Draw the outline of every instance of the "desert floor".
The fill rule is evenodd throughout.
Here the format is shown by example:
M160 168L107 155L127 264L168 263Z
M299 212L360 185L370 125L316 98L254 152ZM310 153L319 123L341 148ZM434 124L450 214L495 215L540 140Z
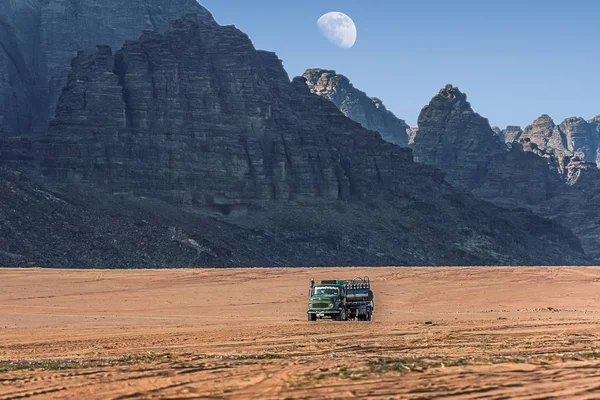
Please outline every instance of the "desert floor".
M405 398L600 398L600 268L354 268L350 269L286 269L130 271L0 270L0 399L45 398L90 399L177 399L200 398L220 399ZM372 279L376 305L373 322L306 321L306 306L309 279L351 278L368 274Z

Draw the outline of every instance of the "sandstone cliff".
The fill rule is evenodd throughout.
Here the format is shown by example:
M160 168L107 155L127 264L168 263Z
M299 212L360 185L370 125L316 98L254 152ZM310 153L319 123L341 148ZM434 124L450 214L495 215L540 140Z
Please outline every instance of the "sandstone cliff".
M524 211L506 211L458 192L446 183L440 170L413 162L411 151L381 140L380 136L345 117L331 102L311 93L303 77L290 82L280 60L274 54L255 50L247 36L232 26L222 26L194 15L176 21L166 33L148 32L114 52L107 46L98 46L95 51L81 51L73 61L69 79L60 99L49 133L35 145L41 168L57 194L72 187L104 204L104 210L116 216L132 212L141 220L146 213L153 219L164 210L163 226L174 229L176 240L199 251L207 246L215 258L197 261L200 265L351 265L570 264L587 262L576 237L559 225ZM146 201L165 205L139 209ZM193 259L182 258L183 266L195 266ZM126 202L120 207L110 201L122 197ZM94 199L91 213L99 209ZM95 251L90 244L85 252Z
M169 21L189 13L194 13L207 20L212 20L211 14L194 0L79 0L75 1L53 0L13 0L0 3L0 132L21 134L33 131L45 132L48 120L53 116L57 100L66 81L71 60L80 49L94 48L98 44L120 46L126 40L138 37L143 30L162 31L168 27Z
M311 92L330 100L341 110L343 114L370 130L379 132L384 140L404 147L408 146L408 131L410 127L402 120L396 117L391 111L387 110L380 99L366 96L367 94L355 88L345 76L330 70L316 69L307 69L303 75Z

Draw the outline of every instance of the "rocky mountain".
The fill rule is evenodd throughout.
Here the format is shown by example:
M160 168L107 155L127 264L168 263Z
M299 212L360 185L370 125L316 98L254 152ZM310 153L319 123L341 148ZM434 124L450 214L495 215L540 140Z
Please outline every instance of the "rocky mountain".
M138 37L143 30L162 31L168 27L169 21L189 13L194 13L207 20L212 20L211 14L194 0L49 0L7 0L0 3L0 134L26 134L34 131L45 132L48 120L53 117L57 100L66 81L71 60L80 49L94 48L98 44L120 46L126 40Z
M447 178L450 183L460 188L473 189L481 185L488 171L488 167L493 157L507 152L506 146L498 137L490 126L488 120L473 111L466 95L457 88L451 85L447 85L431 101L429 105L423 108L418 119L418 131L413 138L411 146L413 150L415 161L437 166L447 173Z
M402 120L396 117L391 111L387 110L380 98L371 97L354 87L347 77L330 70L316 69L307 69L303 75L311 92L330 100L341 110L343 114L370 130L379 132L384 140L404 147L408 145L410 127Z
M596 205L600 188L600 172L593 163L585 162L586 154L593 155L583 143L594 143L588 129L590 123L577 119L568 120L559 126L554 125L550 117L544 115L521 133L519 127L512 127L504 131L492 129L486 119L474 113L464 94L456 88L448 86L432 99L431 103L423 109L419 119L419 128L412 145L416 159L440 168L448 173L448 179L468 189L478 197L506 208L526 208L541 216L551 218L570 228L580 239L586 252L596 260L600 260L600 252L597 245L600 239L600 211ZM506 149L500 138L510 138L514 135L516 139L512 141L510 150Z
M558 125L547 115L543 115L522 131L517 127L509 127L501 133L505 139L506 143L510 144L522 139L528 139L533 143L537 145L539 149L553 152L557 157L566 156L576 157L585 162L595 163L600 166L600 116L587 121L583 118L577 117L568 118Z
M0 205L0 248L7 249L0 260L5 265L77 266L82 267L200 266L421 265L483 265L588 264L577 237L562 226L524 210L508 211L452 189L439 170L413 162L412 151L387 142L344 116L332 102L311 93L304 78L290 80L275 54L256 50L247 36L232 26L221 26L201 16L188 16L174 22L164 34L149 31L115 51L107 45L78 52L47 135L33 140L4 138L0 144L6 167L0 181L5 188Z

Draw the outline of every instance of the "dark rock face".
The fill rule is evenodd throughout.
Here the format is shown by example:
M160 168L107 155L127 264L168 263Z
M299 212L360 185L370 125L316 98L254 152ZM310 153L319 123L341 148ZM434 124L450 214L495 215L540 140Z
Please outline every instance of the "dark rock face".
M384 202L373 201L369 207L345 202L310 207L287 206L280 202L271 203L268 212L255 212L245 218L222 219L153 199L109 194L105 192L79 186L64 187L0 167L0 267L111 268L249 267L268 266L395 265L454 265L496 263L532 265L538 262L562 264L584 264L589 261L577 250L578 240L560 226L527 213L516 213L487 207L489 214L481 213L482 208L474 200L449 194L453 208L446 208L438 214L419 212L419 208L430 210L435 206L424 199L399 199L397 208L391 208ZM436 226L427 221L433 218L443 220L453 215L456 224L451 229L438 222ZM478 224L464 223L469 217L478 219ZM539 244L552 242L547 253ZM412 224L426 228L414 231ZM483 220L488 228L482 231Z
M80 49L94 48L99 43L118 47L126 40L138 37L143 30L164 31L168 26L169 21L190 13L198 14L203 19L212 20L212 16L194 0L79 0L75 1L53 0L15 0L0 3L0 132L17 133L44 132L48 121L54 114L57 100L66 81L71 60Z
M408 131L410 127L402 120L396 117L391 111L387 110L380 99L368 97L367 94L355 88L345 76L330 70L314 69L308 69L303 75L311 92L323 97L334 103L346 116L370 130L379 132L384 140L404 147L408 146Z
M531 207L545 202L565 189L564 181L558 172L557 160L551 155L539 150L536 145L526 139L519 142L515 142L508 153L502 154L493 158L488 168L485 178L480 186L474 189L473 193L478 197L491 201L498 205L508 208Z
M594 121L585 121L576 118L567 120L557 127L549 116L544 115L523 131L516 127L493 131L485 119L473 115L470 106L465 106L460 94L452 95L446 88L424 109L419 120L419 129L413 144L416 159L438 167L447 172L451 179L470 189L477 197L510 209L525 208L541 216L553 219L572 229L581 241L586 253L598 261L600 257L598 246L600 239L600 211L596 205L600 191L600 173L593 163L585 162L585 158L594 157L594 135L590 133L589 127ZM491 136L504 140L511 145L510 151L503 151L490 140ZM481 139L485 137L485 144L481 145ZM424 132L430 136L420 137Z
M595 163L600 165L599 148L600 139L599 124L587 121L582 118L572 117L564 120L559 127L567 139L567 147L569 151L568 155L576 157L585 162Z
M154 218L164 212L159 226L175 227L175 240L197 250L207 247L219 257L197 262L203 265L222 266L251 265L474 265L512 264L516 265L588 263L575 236L563 227L525 211L506 211L450 188L439 170L413 162L411 151L392 144L344 116L333 103L311 93L303 77L291 82L275 54L255 50L247 36L233 27L224 27L191 15L173 23L167 33L145 32L138 41L130 41L114 54L108 46L80 52L73 61L71 74L61 97L48 135L35 144L42 170L58 188L75 187L88 196L87 187L96 199L123 198L128 201L121 206L109 205L104 209L117 216L130 211L142 219L147 211ZM139 209L146 199L164 206ZM181 258L184 267L196 259ZM94 247L79 250L90 253Z
M415 161L439 167L446 172L448 181L460 188L473 189L481 185L487 173L489 164L494 157L507 151L506 147L489 125L488 120L475 113L467 100L467 96L451 85L448 85L440 91L422 111L418 119L418 132L414 137L411 147L413 149Z
M233 27L224 27L190 17L177 22L166 35L148 32L137 41L129 41L114 57L109 47L100 46L95 53L81 52L74 61L68 85L62 95L50 131L53 142L42 165L51 176L106 186L112 190L159 194L164 198L197 206L245 208L249 202L282 199L322 198L329 200L366 197L378 188L379 176L388 175L413 159L409 150L392 150L385 142L377 141L375 133L363 132L355 137L349 137L347 131L356 130L356 124L346 119L329 103L298 95L277 58L272 53L256 52L248 37ZM349 162L350 153L366 151L369 144L369 157ZM329 118L328 122L315 117L314 112ZM329 123L338 125L330 130Z
M43 103L37 94L35 88L42 84L44 72L44 56L39 47L39 37L35 27L40 27L40 13L43 1L32 0L0 1L0 134L15 134L21 132L28 132L31 128L31 120L38 118L44 107Z

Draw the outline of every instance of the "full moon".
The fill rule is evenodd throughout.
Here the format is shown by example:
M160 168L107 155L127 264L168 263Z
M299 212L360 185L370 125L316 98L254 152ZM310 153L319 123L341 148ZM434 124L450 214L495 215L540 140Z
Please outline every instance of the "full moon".
M346 14L339 12L330 12L320 17L317 22L317 25L321 32L330 42L339 47L344 48L350 48L354 46L357 38L357 29L352 19Z

